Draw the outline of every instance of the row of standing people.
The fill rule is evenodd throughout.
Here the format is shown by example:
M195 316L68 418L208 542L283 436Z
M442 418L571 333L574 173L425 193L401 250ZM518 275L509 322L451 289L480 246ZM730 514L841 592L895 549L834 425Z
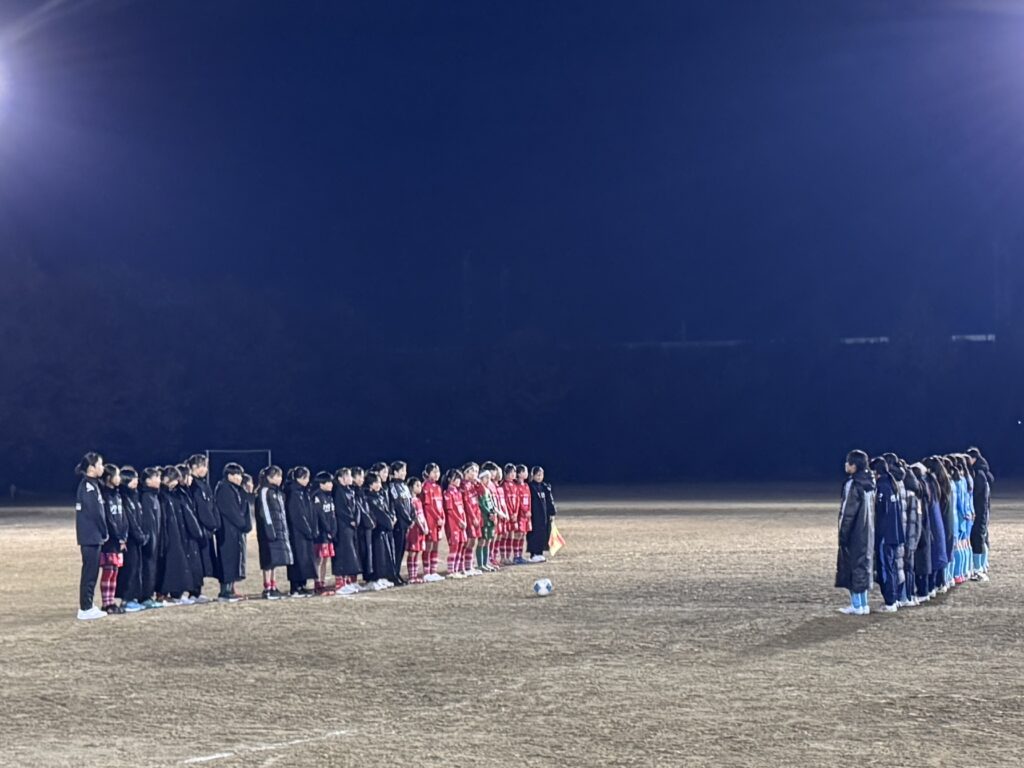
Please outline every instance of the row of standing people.
M839 548L835 586L850 591L850 604L839 610L848 615L869 615L868 596L874 582L879 586L883 603L880 610L887 613L920 605L968 581L988 581L990 498L994 479L989 464L978 448L971 448L963 453L931 456L911 465L892 452L871 459L866 452L855 450L847 455L845 467L848 478L843 488L838 530Z
M235 588L247 575L247 537L255 528L265 600L286 597L277 587L277 570L286 568L290 596L350 595L360 591L444 580L438 572L439 542L446 537L449 551L446 576L461 579L507 566L543 561L556 508L541 467L471 463L442 475L437 464L427 464L421 477L407 478L405 462L377 463L369 470L346 468L313 476L306 467L295 467L286 474L277 466L264 467L255 482L239 464L228 464L215 489L211 488L207 458L197 454L181 465L147 468L140 474L133 467L105 464L102 457L93 452L84 457L77 470L82 476L76 500L76 531L82 557L79 619L211 600L203 592L206 578L219 580L221 602L244 600ZM103 607L92 605L98 576Z

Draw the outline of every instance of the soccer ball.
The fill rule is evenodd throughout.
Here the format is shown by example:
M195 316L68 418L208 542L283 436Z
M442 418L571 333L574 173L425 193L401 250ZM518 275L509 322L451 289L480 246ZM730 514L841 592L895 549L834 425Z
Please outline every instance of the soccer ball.
M543 597L550 595L553 590L553 585L549 578L536 580L533 586L533 590L536 595Z

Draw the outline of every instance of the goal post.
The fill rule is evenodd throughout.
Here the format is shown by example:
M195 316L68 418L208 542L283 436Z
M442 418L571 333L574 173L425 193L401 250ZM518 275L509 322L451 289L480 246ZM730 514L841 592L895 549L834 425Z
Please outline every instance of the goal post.
M209 476L215 482L222 477L224 466L231 462L239 463L246 472L255 478L261 469L272 464L272 454L271 449L207 449L205 453L209 466Z

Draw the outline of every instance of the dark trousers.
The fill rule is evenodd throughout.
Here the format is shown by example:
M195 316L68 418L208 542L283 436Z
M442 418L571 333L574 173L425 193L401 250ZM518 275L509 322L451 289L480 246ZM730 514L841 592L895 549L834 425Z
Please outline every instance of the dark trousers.
M400 576L401 569L401 565L403 561L405 552L405 545L407 528L400 525L396 525L393 531L394 547L394 559L395 565L394 576Z
M100 545L93 546L81 546L82 565L80 581L80 610L88 610L94 607L93 602L99 571Z
M151 541L142 547L142 556L141 569L142 573L141 582L141 590L142 600L151 599L154 595L157 583L158 561L158 554L155 537L151 537Z
M899 592L899 570L902 558L898 547L885 544L880 544L877 554L879 560L878 565L880 575L882 596L886 605L892 605L898 602Z

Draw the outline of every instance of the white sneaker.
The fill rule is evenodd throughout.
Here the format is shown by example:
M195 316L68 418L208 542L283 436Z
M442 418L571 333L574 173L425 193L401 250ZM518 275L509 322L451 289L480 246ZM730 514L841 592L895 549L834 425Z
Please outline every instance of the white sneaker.
M900 600L897 604L899 608L905 608L912 607L913 603L909 600Z
M859 608L853 606L853 605L849 605L842 608L838 609L838 612L845 615L857 615Z
M466 574L462 572L454 572L450 574L449 573L448 578L453 579L463 579L468 578Z
M979 572L979 581L984 582L989 582L990 578L987 573L983 572Z
M546 558L542 555L533 555L530 559L530 563L541 563L546 562Z
M936 598L938 594L938 589L934 589L929 592L928 598L932 599Z
M947 584L943 584L938 590L939 594L946 594L949 590L949 588Z
M856 615L869 615L871 611L869 606L866 606L856 609Z
M205 604L211 602L210 598L204 595L199 595L193 598L193 602L197 604Z
M85 621L104 618L108 615L100 609L94 606L87 610L83 610L79 609L77 613L77 619Z
M897 603L892 605L884 605L880 608L881 612L886 613L894 613L898 611L898 607Z

